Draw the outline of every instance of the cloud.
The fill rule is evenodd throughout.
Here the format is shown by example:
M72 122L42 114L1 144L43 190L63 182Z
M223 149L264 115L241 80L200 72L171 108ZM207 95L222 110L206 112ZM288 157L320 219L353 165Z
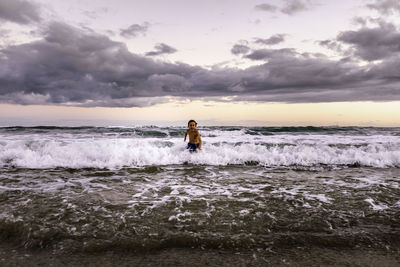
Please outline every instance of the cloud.
M305 10L309 9L309 3L304 1L296 0L286 0L286 4L285 5L281 10L281 12L288 15L292 15Z
M391 90L390 92L393 96L394 99L397 99L396 95L398 95L400 90L400 55L392 57L386 60L380 64L375 64L370 68L369 73L379 78L382 82L380 87L389 88L386 90ZM381 88L377 86L375 94L379 94L383 93Z
M82 13L83 14L87 17L91 19L99 19L99 16L103 14L105 14L109 12L109 9L107 7L103 7L101 8L96 8L94 11L93 9L89 10L83 10Z
M316 43L323 47L324 47L339 53L345 55L349 56L350 55L346 49L344 49L341 43L335 40L323 40L321 41L316 41Z
M156 44L154 48L156 50L148 52L144 55L149 56L156 56L164 54L171 54L177 52L177 49L174 48L170 46L163 43L158 43L160 44Z
M261 63L258 65L242 69L228 67L207 69L182 63L166 63L144 56L130 52L123 43L114 41L103 35L87 30L80 29L61 23L52 23L44 30L42 39L0 49L0 102L16 104L40 104L86 106L125 107L154 105L175 99L198 99L220 101L249 101L306 102L366 100L400 100L400 62L399 57L389 58L378 64L361 66L348 61L337 61L324 57L315 57L297 52L294 48L276 49L257 49L241 56Z
M247 80L247 87L259 87L258 91L265 87L271 90L279 90L283 94L288 92L321 91L325 88L333 89L342 87L346 84L361 80L365 75L364 71L356 66L349 64L345 64L324 58L311 58L305 57L291 49L279 49L277 50L268 50L268 59L267 63L257 66L249 68L245 71L254 77Z
M311 1L309 0L284 0L284 5L280 7L266 3L260 4L253 7L257 10L269 12L275 12L278 10L282 13L289 15L293 15L302 11L304 11L310 9L313 5Z
M262 49L254 50L249 54L244 57L253 60L266 60L275 58L294 57L295 57L297 53L295 49L291 48L285 48L281 49Z
M278 8L277 6L266 3L264 3L262 4L256 5L254 8L258 10L270 12L275 12Z
M0 38L3 39L8 38L9 35L11 31L7 29L4 29L0 28Z
M255 43L266 45L273 45L278 44L285 41L285 34L277 34L270 37L271 38L264 39L260 38L256 38Z
M33 23L41 21L40 12L39 6L31 2L26 1L22 0L0 0L0 20L13 22L20 24L26 24Z
M397 13L400 13L400 2L397 0L375 0L375 2L370 4L367 4L367 7L371 9L376 10L380 13L384 15L389 15Z
M337 40L345 44L350 45L353 50L353 54L358 57L364 60L371 61L383 59L391 57L400 53L400 31L393 24L385 23L380 23L379 27L371 28L364 27L358 30L354 31L346 31L339 34Z
M104 105L134 103L121 100L133 98L138 99L149 97L169 95L172 89L166 90L160 87L150 88L152 75L170 74L184 77L197 68L182 64L171 64L156 62L143 56L130 53L124 44L112 41L106 36L75 28L62 23L53 23L44 31L45 37L41 40L5 48L0 51L0 99L4 102L26 104L28 99L39 98L49 104L72 104L81 105L93 103L100 103ZM33 104L38 102L32 100ZM27 96L22 99L22 95Z
M236 44L232 47L231 52L231 53L235 55L246 54L250 51L250 47L246 46L248 45L242 44Z
M120 30L120 35L127 38L131 38L136 37L141 34L141 35L145 36L151 23L145 22L141 24L143 25L137 24L133 24L128 27L128 28Z

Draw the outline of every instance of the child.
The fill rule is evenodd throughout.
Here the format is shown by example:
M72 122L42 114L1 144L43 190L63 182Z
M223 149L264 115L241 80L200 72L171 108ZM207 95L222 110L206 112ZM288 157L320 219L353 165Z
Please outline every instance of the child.
M197 122L194 120L190 120L188 123L188 127L189 129L185 132L184 141L186 141L186 138L188 134L189 136L189 141L187 145L187 150L188 148L190 152L196 151L197 147L200 151L202 146L202 141L199 133L197 129L196 130Z

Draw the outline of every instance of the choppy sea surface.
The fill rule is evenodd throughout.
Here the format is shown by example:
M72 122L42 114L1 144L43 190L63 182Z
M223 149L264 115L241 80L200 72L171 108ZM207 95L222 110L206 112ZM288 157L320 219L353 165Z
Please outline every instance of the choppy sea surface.
M371 248L398 251L400 239L400 128L352 127L198 127L203 143L203 149L197 153L187 152L183 139L186 128L146 126L139 127L63 127L40 126L36 127L0 127L0 237L2 242L21 248L45 250L53 253L106 251L115 250L144 251L172 248L215 249L277 252L283 248L315 247L324 248Z

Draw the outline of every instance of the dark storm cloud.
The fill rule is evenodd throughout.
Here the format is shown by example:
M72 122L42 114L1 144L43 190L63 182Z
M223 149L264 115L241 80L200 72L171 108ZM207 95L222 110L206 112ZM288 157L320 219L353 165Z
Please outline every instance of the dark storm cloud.
M23 24L28 24L34 22L38 22L41 20L39 6L33 3L27 1L21 0L0 0L0 20L9 21L16 23Z
M395 94L396 95L400 93L400 55L398 55L386 60L380 64L374 64L369 71L378 77L382 80L382 87L389 88L386 90L391 90L391 94L396 98ZM377 88L377 93L380 94L380 88Z
M141 34L142 35L144 36L148 30L150 23L146 22L145 22L141 24L143 25L137 24L133 24L129 26L129 27L125 29L121 29L120 32L121 36L128 38L131 38L136 37Z
M400 1L398 0L376 0L374 3L368 4L367 5L368 8L376 10L382 14L384 15L388 15L398 13L400 13Z
M277 50L268 50L268 61L261 65L249 68L245 71L251 75L264 73L259 75L260 79L253 78L246 81L249 88L251 84L255 87L260 87L256 90L261 90L269 87L270 90L281 90L282 93L287 92L297 92L301 93L303 89L307 88L311 91L318 91L327 88L341 88L344 84L362 81L366 76L365 72L353 65L349 64L344 64L324 58L314 58L306 57L290 49L286 50L281 49Z
M146 56L156 56L164 54L171 54L177 52L177 49L174 48L170 46L163 43L158 43L160 44L156 44L154 48L155 50L146 53Z
M155 96L163 96L175 89L182 90L177 86L185 86L184 82L180 84L173 83L164 77L173 74L176 79L185 77L194 71L195 67L184 64L171 64L156 62L150 59L129 52L124 44L112 41L108 37L71 27L61 23L53 23L46 31L43 40L5 48L0 53L0 94L3 102L8 102L25 104L31 102L56 103L65 104L70 102L79 103L83 105L93 105L93 103L116 103L116 105L125 105L136 106L141 104L133 101ZM160 87L158 81L164 82ZM132 101L128 101L131 97Z
M354 31L346 31L341 33L338 37L337 40L343 43L348 44L352 47L354 55L368 61L378 60L391 57L399 54L400 50L400 31L393 24L385 23L380 23L379 27L371 28L364 27L358 30Z
M166 63L130 52L123 43L112 41L107 37L90 31L76 28L60 23L53 23L45 30L43 39L19 45L5 47L0 50L0 102L18 104L51 104L62 105L120 107L146 106L169 101L165 96L182 98L227 101L221 97L229 97L235 101L243 100L250 101L305 102L368 100L399 100L400 60L394 58L375 65L362 67L349 60L337 61L331 60L327 57L299 53L294 49L260 49L241 56L261 63L259 65L243 69L231 68L214 68L210 70L181 63Z
M235 55L246 54L250 51L250 47L244 44L236 44L232 47L231 52L231 53Z
M264 39L260 38L256 38L255 43L266 45L273 45L281 43L285 41L285 34L277 34L270 37L271 38Z

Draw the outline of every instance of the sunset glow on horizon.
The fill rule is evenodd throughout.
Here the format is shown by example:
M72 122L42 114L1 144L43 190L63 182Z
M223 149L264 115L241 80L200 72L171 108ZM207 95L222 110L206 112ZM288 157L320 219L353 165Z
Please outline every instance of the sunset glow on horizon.
M249 103L243 102L229 103L195 101L188 103L174 103L158 104L150 107L132 108L106 108L102 107L92 108L57 106L48 106L32 105L26 106L1 104L0 109L0 124L15 125L21 124L21 119L27 119L23 124L35 125L35 120L53 122L59 121L59 125L63 125L63 120L74 121L79 124L79 120L83 120L87 123L91 121L95 125L106 125L113 121L123 121L127 125L134 125L138 123L146 125L157 123L176 126L181 122L194 118L204 125L232 125L255 126L330 126L334 125L343 126L362 126L391 127L400 126L400 101L388 102L342 102L305 104L259 103ZM4 118L12 118L6 122Z

